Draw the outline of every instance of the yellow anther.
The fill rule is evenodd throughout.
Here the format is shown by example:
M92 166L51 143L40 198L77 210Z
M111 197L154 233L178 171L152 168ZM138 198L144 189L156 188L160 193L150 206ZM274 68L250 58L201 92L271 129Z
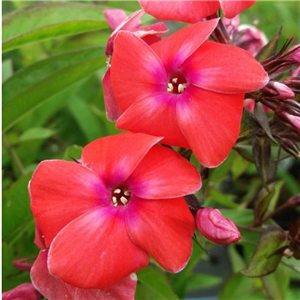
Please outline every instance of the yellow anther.
M184 89L185 91L186 86L185 82L184 84L179 84L178 87L178 93L183 93Z

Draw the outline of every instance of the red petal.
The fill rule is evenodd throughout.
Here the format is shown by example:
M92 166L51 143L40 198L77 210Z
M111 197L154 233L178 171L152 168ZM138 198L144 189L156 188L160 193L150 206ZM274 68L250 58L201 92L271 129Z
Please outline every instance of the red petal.
M126 276L139 269L148 265L149 261L147 254L133 244L128 235L125 224L124 213L124 207L118 208L110 207L96 209L78 218L65 227L56 237L52 243L49 252L48 266L51 274L58 277L67 283L84 288L108 288Z
M188 147L188 144L179 127L176 114L176 103L179 96L168 93L166 90L165 92L155 94L137 101L126 110L117 121L116 127L120 129L125 129L134 132L143 132L151 135L164 137L163 143L184 147Z
M192 242L191 238L195 229L194 219L182 198L177 199L159 200L146 200L134 198L128 207L126 218L128 230L130 236L134 243L142 248L152 256L162 267L171 272L179 272L186 266L192 251Z
M201 19L211 15L219 9L220 5L217 1L171 1L167 1L139 0L141 5L147 13L153 16L158 19L174 21L178 21L190 23L194 23L200 21Z
M243 106L243 102L244 94L239 94L233 95L213 93L196 87L191 87L189 101L180 101L177 105L177 113L179 124L189 143L197 159L206 167L216 167L225 160L236 141L239 135Z
M190 56L201 46L204 41L208 39L209 35L213 32L219 21L219 19L212 19L214 20L205 21L186 27L180 30L168 37L153 45L152 46L153 50L155 51L162 61L164 65L169 72L173 72Z
M219 0L222 8L223 13L226 18L233 18L241 12L255 4L256 1L244 1L246 0L234 1L230 0L230 1L223 0Z
M57 160L53 160L40 163L32 177L29 185L29 189L31 200L31 206L34 217L44 236L47 248L55 236L61 229L71 221L91 209L101 205L108 205L108 196L111 196L99 177L90 170L77 163Z
M135 274L126 277L116 284L107 290L93 289L82 289L65 283L58 278L51 275L48 270L47 263L48 249L40 252L31 270L31 279L37 290L46 298L52 300L60 300L64 299L81 300L85 299L92 300L133 300L137 282Z
M114 54L112 58L111 71L111 78L115 96L119 107L122 113L134 102L158 92L165 91L167 83L167 79L164 67L159 59L152 49L141 39L132 33L123 31L125 32L120 32L116 38L114 46Z
M102 79L103 89L103 93L105 105L106 113L108 120L113 121L117 120L120 115L120 113L114 94L111 82L110 73L110 68L109 68L104 75Z
M83 149L82 156L83 164L95 171L105 182L107 186L114 188L123 183L130 175L153 145L160 141L162 138L150 136L142 133L136 133L136 134L128 132L99 139L92 142Z
M126 12L120 9L106 9L108 10L104 10L104 15L106 19L107 22L112 30L115 30L126 18Z
M254 59L251 53L237 47L207 41L187 60L183 66L188 81L195 85L204 89L222 93L244 93L253 91L262 88L268 81L268 76L261 65Z
M179 197L194 193L201 188L201 178L196 168L185 159L173 150L160 146L154 146L147 154L133 173L128 180L129 186L134 195L146 199L162 199Z

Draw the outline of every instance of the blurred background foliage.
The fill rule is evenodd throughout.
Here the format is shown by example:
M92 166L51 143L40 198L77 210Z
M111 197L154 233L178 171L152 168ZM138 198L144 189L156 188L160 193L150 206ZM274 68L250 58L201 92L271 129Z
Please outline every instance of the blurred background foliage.
M34 244L34 223L30 210L27 186L33 172L40 160L60 158L69 160L80 157L82 146L97 138L118 133L113 124L107 121L103 101L101 79L106 69L105 44L111 32L102 14L105 8L121 8L130 13L140 8L136 1L62 1L58 2L20 1L3 1L3 68L2 72L3 84L3 172L3 291L10 289L21 283L30 281L28 273L20 271L12 266L13 260L25 257L34 258L38 251ZM154 265L139 272L139 283L135 299L175 299L187 297L216 296L223 300L298 299L300 266L295 259L284 259L275 272L262 278L249 278L238 272L246 267L260 235L260 229L249 231L247 227L253 223L253 204L255 200L264 198L263 183L253 165L233 151L228 159L210 175L209 180L199 195L205 202L205 206L218 207L239 226L243 237L239 244L228 247L215 247L207 241L205 247L209 251L209 255L195 243L193 255L186 269L177 275L166 274ZM299 2L279 1L268 2L258 1L253 7L241 14L241 24L254 24L270 38L283 26L281 44L294 35L294 44L299 43ZM299 161L289 158L280 163L277 181L273 184L274 192L270 198L273 207L286 202L290 197L300 193ZM285 231L300 211L292 208L276 216L275 220ZM172 32L184 24L167 23ZM151 17L145 16L145 22L151 22Z

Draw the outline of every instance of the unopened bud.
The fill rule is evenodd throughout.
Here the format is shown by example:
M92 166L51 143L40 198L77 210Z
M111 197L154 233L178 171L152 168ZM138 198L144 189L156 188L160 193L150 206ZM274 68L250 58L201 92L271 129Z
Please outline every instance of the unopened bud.
M285 84L278 82L274 82L274 87L278 93L278 94L277 98L282 99L282 100L294 98L295 96L294 92L287 86Z
M241 236L239 231L233 222L229 219L224 218L221 213L218 209L207 208L203 208L198 210L196 216L196 225L199 231L208 239L218 244L223 244L227 245L236 242L240 240Z
M296 143L289 139L285 138L280 138L279 142L281 146L284 150L297 158L300 158L300 150L296 144Z
M28 258L21 258L23 259L15 260L12 262L13 266L19 269L19 270L26 271L30 271L31 268L33 264L32 263L28 263Z
M34 287L31 283L26 283L22 284L13 289L3 293L2 296L2 300L14 300L18 299L34 300L39 300L43 297L42 296Z
M108 10L104 10L104 15L107 22L112 31L113 31L127 18L126 13L124 10L118 9L106 9ZM137 23L137 28L140 24L141 23Z
M300 44L293 46L290 50L287 55L287 57L297 63L300 63Z
M300 133L300 118L299 116L291 115L293 114L284 113L283 114L289 122L296 130Z
M300 259L300 217L293 222L291 224L289 228L289 232L290 248L293 253L293 255L296 259Z
M292 76L295 77L299 77L300 75L300 67L298 67L298 68L292 71Z

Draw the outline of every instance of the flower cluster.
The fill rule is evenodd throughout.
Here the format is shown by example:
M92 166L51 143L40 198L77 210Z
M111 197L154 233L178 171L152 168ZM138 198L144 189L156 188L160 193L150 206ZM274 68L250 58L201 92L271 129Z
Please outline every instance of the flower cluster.
M299 61L299 47L285 54L281 53L261 63L254 57L267 42L262 33L258 33L255 28L238 26L238 18L222 21L216 13L221 8L225 18L233 18L256 1L153 1L139 0L142 9L127 17L123 10L106 10L104 14L112 31L106 49L108 67L103 79L104 100L108 119L116 122L116 128L129 131L117 135L98 139L85 146L80 159L76 161L51 160L40 162L29 184L31 207L36 224L36 243L41 251L31 269L31 278L38 297L40 293L50 300L71 299L133 299L137 282L136 272L149 264L150 256L163 268L170 272L179 272L187 265L192 251L192 238L196 228L208 239L221 245L240 241L241 235L231 220L224 218L218 210L189 203L189 195L196 193L201 188L202 182L199 171L182 154L186 150L192 152L204 168L218 167L227 157L239 137L245 97L254 103L261 102L292 126L299 128L299 104L292 100L299 88L297 78L292 75L283 82L273 75L285 69L290 61ZM168 27L162 22L143 27L141 19L145 12L161 20L173 20L190 23L167 37ZM270 105L279 102L284 104L275 107Z

